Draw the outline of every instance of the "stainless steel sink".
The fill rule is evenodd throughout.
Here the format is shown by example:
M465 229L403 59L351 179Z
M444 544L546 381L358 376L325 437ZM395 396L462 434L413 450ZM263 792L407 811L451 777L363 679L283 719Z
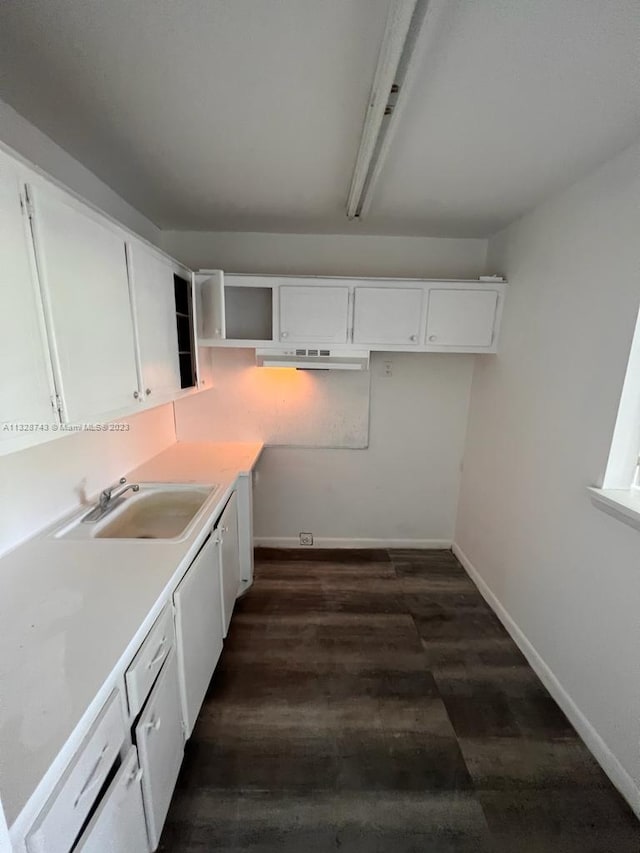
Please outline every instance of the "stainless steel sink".
M198 521L205 503L218 487L213 485L147 483L139 485L139 491L131 493L101 520L95 523L83 522L84 514L55 532L55 538L80 539L179 540L187 537Z

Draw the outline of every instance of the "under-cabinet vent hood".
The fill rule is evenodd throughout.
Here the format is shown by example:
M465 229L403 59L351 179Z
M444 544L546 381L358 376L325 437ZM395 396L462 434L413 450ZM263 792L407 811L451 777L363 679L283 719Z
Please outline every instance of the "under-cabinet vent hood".
M260 367L271 367L322 370L369 370L369 350L350 350L346 353L331 349L299 347L301 348L265 349L256 349L256 364Z

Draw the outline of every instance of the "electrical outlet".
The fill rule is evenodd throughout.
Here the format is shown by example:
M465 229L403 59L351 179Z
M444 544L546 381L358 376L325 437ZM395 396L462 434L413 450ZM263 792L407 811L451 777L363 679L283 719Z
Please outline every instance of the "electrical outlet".
M392 361L388 360L384 362L384 376L389 377L393 376L393 365Z
M313 546L313 533L302 533L302 531L299 535L299 541L301 546Z

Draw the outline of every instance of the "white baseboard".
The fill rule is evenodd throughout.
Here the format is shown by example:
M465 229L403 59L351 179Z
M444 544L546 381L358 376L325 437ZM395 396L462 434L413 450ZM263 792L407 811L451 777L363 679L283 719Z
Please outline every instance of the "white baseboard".
M298 537L254 537L254 543L255 547L290 548L308 547L310 550L326 548L357 548L368 549L391 548L424 549L433 549L446 550L451 548L452 544L451 540L441 539L406 539L362 538L334 538L314 537L314 546L300 546Z
M452 547L455 555L478 588L483 597L494 611L544 685L563 711L598 762L612 782L629 804L636 815L640 818L640 790L632 778L560 682L549 666L540 655L480 575L477 570L460 547L455 542Z

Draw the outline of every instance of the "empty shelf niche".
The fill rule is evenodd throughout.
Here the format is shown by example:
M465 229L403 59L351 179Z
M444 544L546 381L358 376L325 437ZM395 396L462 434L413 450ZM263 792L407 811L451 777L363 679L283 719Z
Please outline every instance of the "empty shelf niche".
M227 340L244 340L271 341L273 337L272 310L273 292L272 287L251 287L225 286L224 293L225 304L226 336Z

